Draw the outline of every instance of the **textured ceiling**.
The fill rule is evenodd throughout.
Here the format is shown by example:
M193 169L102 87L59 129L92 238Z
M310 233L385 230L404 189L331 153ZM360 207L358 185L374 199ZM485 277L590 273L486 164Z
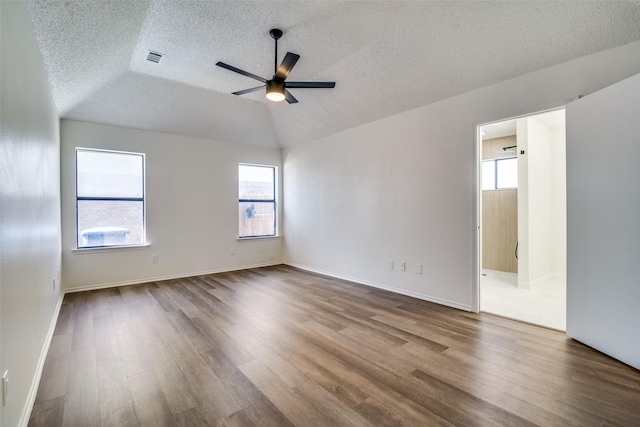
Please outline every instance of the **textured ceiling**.
M273 147L292 146L516 76L640 39L640 1L627 2L545 1L516 2L348 1L52 1L28 0L31 15L60 117L154 130L169 133ZM285 33L279 44L279 63L287 50L302 56L288 78L292 81L336 81L336 89L290 89L300 103L294 104L268 102L261 91L240 97L229 93L260 85L257 81L216 66L218 60L269 79L273 73L274 44L267 31L280 27ZM145 60L149 49L165 54L159 65Z

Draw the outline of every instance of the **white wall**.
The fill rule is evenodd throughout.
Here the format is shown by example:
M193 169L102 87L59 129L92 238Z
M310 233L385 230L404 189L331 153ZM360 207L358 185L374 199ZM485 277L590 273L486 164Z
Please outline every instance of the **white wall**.
M1 1L0 5L1 25L1 40L0 189L0 372L9 371L9 393L7 405L1 408L0 425L7 426L26 425L36 390L41 365L44 361L45 343L51 328L60 294L59 283L53 288L53 281L60 269L59 122L42 61L31 26L26 3Z
M531 255L529 218L530 214L529 195L529 120L525 117L517 119L516 124L518 161L518 197L517 201L518 207L518 286L526 289L530 287L530 262ZM525 155L520 154L524 151Z
M640 227L637 222L640 217L640 170L638 166L640 125L640 74L579 100L567 107L567 209L568 215L567 316L567 334L640 370Z
M528 152L529 162L528 170L529 174L529 236L530 254L529 276L528 280L530 284L549 275L551 270L551 179L550 130L534 118L528 118L529 124L528 128L529 136Z
M551 275L553 278L566 279L566 250L567 246L566 239L567 227L566 196L566 130L564 126L560 128L553 128L550 133L551 141L551 211Z
M466 309L477 309L477 253L476 184L477 162L475 150L477 125L562 106L579 95L589 93L640 71L640 41L536 72L358 127L287 150L284 155L285 259L290 264L358 281ZM402 260L409 262L408 272L397 270L397 263ZM424 275L414 274L415 263L424 264ZM387 259L396 260L396 269L387 270Z
M62 183L62 248L64 289L77 289L138 282L272 264L281 262L282 240L278 238L238 241L238 184L237 177L238 163L251 163L277 166L281 172L281 150L260 148L235 144L69 120L61 120ZM76 251L75 210L75 147L98 148L146 153L146 223L148 248L132 250L100 250ZM158 254L158 264L151 264L151 254Z
M564 278L566 271L566 170L565 127L549 127L548 122L544 117L550 114L556 115L561 113L555 112L521 118L517 120L518 146L519 186L518 201L519 233L518 286L524 288L534 287L537 282L554 278Z
M519 191L518 195L519 211L519 236L518 283L520 287L528 288L537 281L549 276L551 272L551 253L552 249L551 234L551 177L551 130L532 117L518 119L518 150L524 150L524 155L519 151Z

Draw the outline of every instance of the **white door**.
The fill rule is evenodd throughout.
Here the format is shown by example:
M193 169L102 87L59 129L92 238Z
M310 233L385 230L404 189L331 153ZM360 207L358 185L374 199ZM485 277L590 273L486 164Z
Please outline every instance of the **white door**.
M640 74L570 103L566 109L567 141L567 335L640 370Z

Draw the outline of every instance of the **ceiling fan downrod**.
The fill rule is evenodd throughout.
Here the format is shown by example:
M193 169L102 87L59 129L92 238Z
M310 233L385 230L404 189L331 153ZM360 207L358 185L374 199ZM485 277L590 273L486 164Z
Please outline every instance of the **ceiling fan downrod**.
M274 75L277 71L277 67L278 67L277 61L278 53L278 39L282 37L283 33L283 31L279 29L271 29L269 33L271 36L275 41L275 46L274 67Z

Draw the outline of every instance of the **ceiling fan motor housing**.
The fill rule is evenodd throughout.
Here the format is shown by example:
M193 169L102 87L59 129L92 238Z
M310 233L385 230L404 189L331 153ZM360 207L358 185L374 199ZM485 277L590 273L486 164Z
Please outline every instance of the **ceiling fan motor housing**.
M267 93L276 91L284 93L284 80L283 80L275 78L271 80L267 80L266 85L266 89Z

